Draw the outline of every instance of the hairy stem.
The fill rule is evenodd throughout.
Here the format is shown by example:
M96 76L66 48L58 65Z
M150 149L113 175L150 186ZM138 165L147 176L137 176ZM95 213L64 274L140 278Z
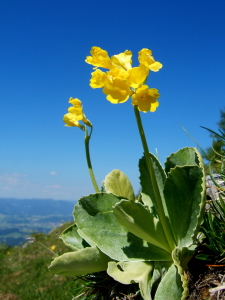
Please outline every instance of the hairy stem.
M90 155L89 147L89 143L91 136L92 132L92 128L91 126L91 131L89 136L88 131L86 124L85 126L85 138L84 143L85 141L85 150L87 163L90 176L92 183L96 192L97 193L101 192L100 191L97 184L94 174L91 162Z
M172 231L168 222L165 215L162 202L160 193L152 163L151 157L150 156L148 147L142 123L140 113L137 107L137 105L134 105L134 110L137 123L144 151L144 154L147 166L150 176L152 183L155 196L159 219L161 223L163 228L169 245L172 251L174 248L174 242L172 234Z

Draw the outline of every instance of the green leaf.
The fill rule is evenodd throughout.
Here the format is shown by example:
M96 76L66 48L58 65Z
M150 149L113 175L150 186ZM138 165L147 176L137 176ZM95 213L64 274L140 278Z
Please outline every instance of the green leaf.
M201 260L210 260L211 259L211 255L201 254L197 255L194 257Z
M108 266L107 273L117 281L118 281L124 284L139 283L140 290L142 297L146 300L152 300L151 295L151 280L153 272L154 264L155 263L149 262L109 262Z
M171 168L173 168L177 166L185 166L196 165L202 167L203 167L203 164L201 156L197 149L192 147L187 147L179 150L175 153L172 153L167 159L165 163L165 170L167 174L169 172Z
M205 180L204 171L197 166L185 166L183 167L176 167L171 170L165 183L165 187L164 191L166 208L165 210L172 229L176 244L179 247L189 247L193 242L198 232L199 227L202 220L202 215L205 208Z
M168 270L173 263L173 261L167 262L159 262L159 261L154 263L154 269L151 281L151 294L154 300L154 298L155 294L158 287L158 286Z
M193 256L195 252L194 250L189 250L188 248L184 247L182 248L175 248L172 253L173 260L176 267L178 273L179 273L182 284L182 295L181 300L185 300L188 295L189 291L188 290L188 284L186 271L187 269L187 265L190 260ZM178 280L178 285L180 284Z
M89 246L83 238L79 235L77 231L78 229L75 223L67 228L61 233L60 237L63 241L66 246L75 251L78 250L82 249Z
M171 255L166 251L148 243L129 232L117 220L113 213L113 208L121 199L113 194L101 193L96 194L81 198L75 207L74 216L79 230L79 234L88 237L87 241L93 245L97 245L99 249L113 259L120 261L135 261L140 260L144 261L157 260L171 260Z
M133 188L128 178L124 173L119 170L113 170L113 171L109 173L106 177L104 181L104 187L106 192L108 193L112 193L121 197L122 197L126 198L130 200L134 200L135 198Z
M154 190L149 172L147 166L146 162L145 157L142 157L139 161L140 181L142 189L142 201L143 201L145 205L149 207L150 211L158 215L157 210L157 206L155 197L154 192ZM158 185L160 194L163 200L164 196L163 193L164 183L166 179L166 175L165 172L157 158L151 153L149 153L152 161L154 171L156 176L156 180Z
M69 276L77 276L84 275L90 273L98 272L106 270L108 266L108 263L111 259L103 253L96 247L88 247L78 251L66 253L54 259L48 269L53 273L60 275Z
M181 279L176 267L173 263L169 269L164 276L157 289L156 292L154 300L165 300L169 299L174 300L181 300L183 291Z
M142 204L131 201L126 200L122 200L114 207L113 211L116 218L120 223L122 225L130 232L142 239L157 247L161 248L170 253L171 251L166 238L161 224L158 219L154 217L154 215L147 210Z

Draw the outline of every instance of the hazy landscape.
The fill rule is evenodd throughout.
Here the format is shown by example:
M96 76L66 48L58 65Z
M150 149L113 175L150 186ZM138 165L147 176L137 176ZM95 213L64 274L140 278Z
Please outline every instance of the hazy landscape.
M73 213L73 208L76 202L59 200L45 199L28 199L0 198L0 244L6 244L10 246L19 245L25 242L27 237L34 233L40 233L38 232L46 233L57 227L64 222L73 221L72 211Z

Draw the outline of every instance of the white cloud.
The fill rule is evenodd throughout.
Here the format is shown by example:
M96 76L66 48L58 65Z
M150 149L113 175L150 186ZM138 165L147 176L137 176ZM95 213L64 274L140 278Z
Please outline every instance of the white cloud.
M51 174L49 175L55 176L53 175L57 175L57 172L53 171L49 173Z

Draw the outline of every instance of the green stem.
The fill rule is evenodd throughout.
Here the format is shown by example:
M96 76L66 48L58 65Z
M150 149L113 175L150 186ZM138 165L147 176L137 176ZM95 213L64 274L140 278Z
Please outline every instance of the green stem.
M163 228L169 245L171 249L172 250L173 250L175 245L172 233L172 230L170 229L170 225L166 218L162 202L160 193L155 174L153 167L151 158L150 156L148 147L142 123L139 110L138 111L137 105L134 105L134 110L137 123L144 151L145 158L147 166L149 172L153 187L156 203L159 219L161 223Z
M90 156L89 147L89 142L91 137L92 131L92 126L91 129L90 136L88 133L87 127L85 124L85 141L84 139L85 145L85 149L86 157L88 168L92 183L96 192L97 193L101 192L100 191L97 184L92 167Z

